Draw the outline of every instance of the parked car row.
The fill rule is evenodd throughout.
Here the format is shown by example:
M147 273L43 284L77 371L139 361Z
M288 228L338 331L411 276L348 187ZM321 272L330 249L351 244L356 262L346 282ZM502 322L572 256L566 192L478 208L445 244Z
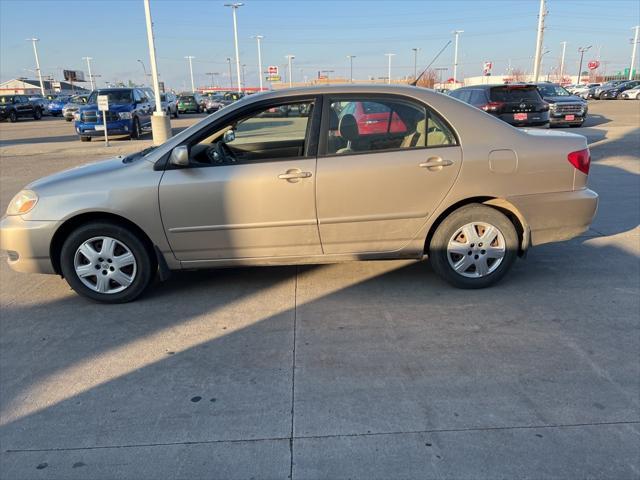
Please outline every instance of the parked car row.
M613 99L640 99L638 87L640 86L640 80L613 80L605 83L589 83L578 85L570 85L565 88L573 94L585 99L591 98L604 100ZM630 92L627 94L624 92Z

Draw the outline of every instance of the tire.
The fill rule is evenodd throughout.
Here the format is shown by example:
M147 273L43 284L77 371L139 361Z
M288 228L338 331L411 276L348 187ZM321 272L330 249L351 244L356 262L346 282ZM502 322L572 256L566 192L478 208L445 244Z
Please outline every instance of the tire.
M434 271L442 278L455 287L465 289L475 289L488 287L496 283L509 271L516 259L519 245L517 232L512 222L501 212L491 207L479 204L469 204L454 211L445 218L437 228L430 242L429 249L429 258ZM489 225L495 228L495 234L489 236L496 258L489 253L486 244L477 240L483 240L482 235L487 233ZM476 265L486 268L486 272L477 272ZM459 265L460 274L454 269L454 265ZM457 254L454 250L462 251ZM503 255L499 257L501 249ZM459 263L464 259L466 263ZM473 234L479 237L474 239Z
M68 122L70 122L74 119L70 118L66 118L64 119Z
M34 120L40 120L42 117L42 113L40 109L39 108L35 108L33 116Z
M123 303L131 301L141 295L151 282L156 266L155 261L140 238L124 227L110 222L95 222L80 226L69 235L62 246L60 257L60 264L62 273L67 282L78 294L102 303ZM77 272L76 267L86 272L83 281ZM102 239L109 239L107 246ZM86 252L90 255L86 256L82 252ZM107 248L111 244L113 248Z
M174 113L173 118L177 118L176 119L179 117L179 113L177 109L176 109Z
M138 118L134 117L132 125L132 131L130 135L131 140L132 139L139 139L141 134L140 129L140 123Z
M91 137L89 136L80 136L80 141L83 142L89 142L91 141Z
M9 117L8 117L10 122L13 123L17 122L18 118L17 114L14 109L9 113Z

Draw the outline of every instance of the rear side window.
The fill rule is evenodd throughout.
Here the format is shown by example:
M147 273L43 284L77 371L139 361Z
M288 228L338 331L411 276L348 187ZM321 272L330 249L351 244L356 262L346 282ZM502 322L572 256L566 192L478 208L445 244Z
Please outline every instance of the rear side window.
M471 104L476 105L482 105L486 103L487 102L486 97L484 90L472 90L470 101Z
M515 102L528 101L541 102L542 99L535 86L529 87L512 87L507 86L503 87L495 87L490 89L490 100L494 102Z
M335 99L329 101L329 116L325 150L328 155L343 155L390 150L456 145L455 136L440 118L423 105L409 101L384 98L376 99L371 98L361 99L352 98L347 101Z

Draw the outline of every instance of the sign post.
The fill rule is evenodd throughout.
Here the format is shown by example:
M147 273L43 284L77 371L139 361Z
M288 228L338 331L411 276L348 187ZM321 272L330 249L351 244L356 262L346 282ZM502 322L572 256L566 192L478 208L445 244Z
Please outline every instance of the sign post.
M107 112L109 109L108 99L108 95L98 95L97 98L98 110L102 112L103 118L103 125L105 137L105 146L107 147L109 146L107 126Z

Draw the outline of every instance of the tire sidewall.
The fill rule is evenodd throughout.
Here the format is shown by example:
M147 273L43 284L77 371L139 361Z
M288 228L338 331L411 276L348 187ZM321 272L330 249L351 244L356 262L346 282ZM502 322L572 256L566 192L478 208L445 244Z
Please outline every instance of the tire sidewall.
M470 204L452 212L438 227L429 245L429 259L436 273L449 283L459 288L471 289L488 287L494 284L504 277L515 261L518 255L519 243L518 235L511 221L501 212L491 207L479 204ZM483 222L491 224L501 232L505 240L506 252L501 263L495 271L481 278L467 278L455 272L448 262L447 253L448 242L456 231L461 227L471 222Z
M115 224L104 222L83 225L72 232L65 241L61 249L60 260L61 271L68 284L79 294L98 302L107 303L125 303L133 300L143 293L151 281L154 263L150 254L138 237L125 228ZM136 263L136 276L131 285L121 292L110 294L102 294L94 291L85 286L76 274L74 266L74 258L78 247L88 239L99 236L106 236L114 238L126 245L135 257Z
M131 139L139 139L140 135L140 125L139 121L137 117L134 117L132 127Z

